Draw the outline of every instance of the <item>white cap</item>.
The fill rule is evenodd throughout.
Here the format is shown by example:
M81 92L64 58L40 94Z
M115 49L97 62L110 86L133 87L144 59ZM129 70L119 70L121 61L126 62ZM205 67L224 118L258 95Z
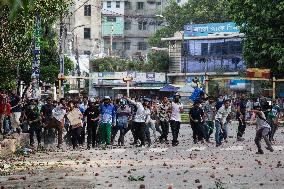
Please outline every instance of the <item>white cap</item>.
M105 96L104 99L109 99L110 100L111 99L110 96Z

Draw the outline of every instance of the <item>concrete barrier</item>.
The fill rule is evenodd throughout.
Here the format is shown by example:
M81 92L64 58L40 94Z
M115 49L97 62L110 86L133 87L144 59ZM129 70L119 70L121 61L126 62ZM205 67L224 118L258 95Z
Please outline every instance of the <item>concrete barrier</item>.
M5 157L11 155L16 152L17 149L23 146L25 146L29 145L29 134L27 133L21 133L20 135L18 134L14 134L10 136L7 138L3 139L0 143L0 157Z

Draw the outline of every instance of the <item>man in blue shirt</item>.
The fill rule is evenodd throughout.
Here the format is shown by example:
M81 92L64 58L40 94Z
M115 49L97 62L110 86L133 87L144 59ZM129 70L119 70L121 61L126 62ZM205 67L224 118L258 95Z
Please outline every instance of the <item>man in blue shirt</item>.
M111 139L111 127L116 125L116 114L115 107L112 103L111 105L111 100L109 96L106 96L103 101L103 103L100 107L100 121L101 119L100 126L100 130L99 128L100 134L100 140L101 144L103 144L110 145Z

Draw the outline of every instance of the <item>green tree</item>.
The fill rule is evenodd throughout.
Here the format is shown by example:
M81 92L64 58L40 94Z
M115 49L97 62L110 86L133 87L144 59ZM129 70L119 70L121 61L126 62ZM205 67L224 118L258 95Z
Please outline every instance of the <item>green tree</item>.
M244 58L248 67L252 67L267 68L271 69L273 76L278 77L283 77L284 69L284 40L283 36L284 26L284 0L274 0L270 1L262 0L230 0L230 10L233 16L234 21L240 26L241 32L245 34L244 47L243 49L244 53Z
M157 31L154 35L150 37L149 42L150 46L166 47L167 43L161 42L161 38L173 36L174 33L178 31L183 31L183 27L185 24L192 23L199 24L203 23L218 22L222 22L231 21L229 10L229 4L227 0L188 0L183 6L179 6L176 2L172 0L165 9L162 16L167 25L163 28Z
M119 72L130 71L151 72L166 72L168 71L169 59L168 54L167 52L163 52L157 51L159 52L152 52L148 54L148 60L147 62L143 61L134 61L122 59L118 59L110 57L101 58L99 59L95 59L91 60L92 70L98 72Z
M41 42L42 40L41 49L42 53L41 55L42 71L41 80L53 83L55 82L55 74L57 79L58 73L55 72L55 69L59 70L58 44L57 35L51 27L68 13L68 8L70 4L71 0L31 0L33 1L25 0L7 0L0 2L0 19L1 23L0 28L0 61L1 73L0 78L1 80L0 87L9 88L15 87L16 79L22 80L27 84L29 83L31 75L31 67L33 59L33 38L36 15L39 15L41 20ZM66 68L69 69L68 62ZM18 75L16 71L19 67Z

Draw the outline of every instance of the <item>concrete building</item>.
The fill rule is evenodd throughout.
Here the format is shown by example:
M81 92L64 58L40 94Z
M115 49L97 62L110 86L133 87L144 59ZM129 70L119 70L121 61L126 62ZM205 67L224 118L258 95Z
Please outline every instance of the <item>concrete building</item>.
M68 50L70 54L74 54L78 51L78 55L86 54L90 55L91 54L96 54L100 52L101 44L101 0L90 0L86 2L85 0L74 0L70 8L71 15L65 20L67 31L67 42L68 46L67 50Z
M233 22L229 22L227 23L218 23L200 24L186 25L184 32L177 32L174 37L161 39L169 42L169 46L170 66L168 75L169 82L174 84L183 85L192 81L192 78L197 77L203 82L205 75L210 75L235 76L246 69L244 63L242 55L242 47L241 43L243 36Z
M157 15L161 13L167 2L166 0L122 0L118 1L102 0L102 33L104 48L104 52L113 56L118 56L123 58L140 59L146 59L146 55L149 50L149 47L147 41L150 36L155 33L156 30L162 27L162 24Z

